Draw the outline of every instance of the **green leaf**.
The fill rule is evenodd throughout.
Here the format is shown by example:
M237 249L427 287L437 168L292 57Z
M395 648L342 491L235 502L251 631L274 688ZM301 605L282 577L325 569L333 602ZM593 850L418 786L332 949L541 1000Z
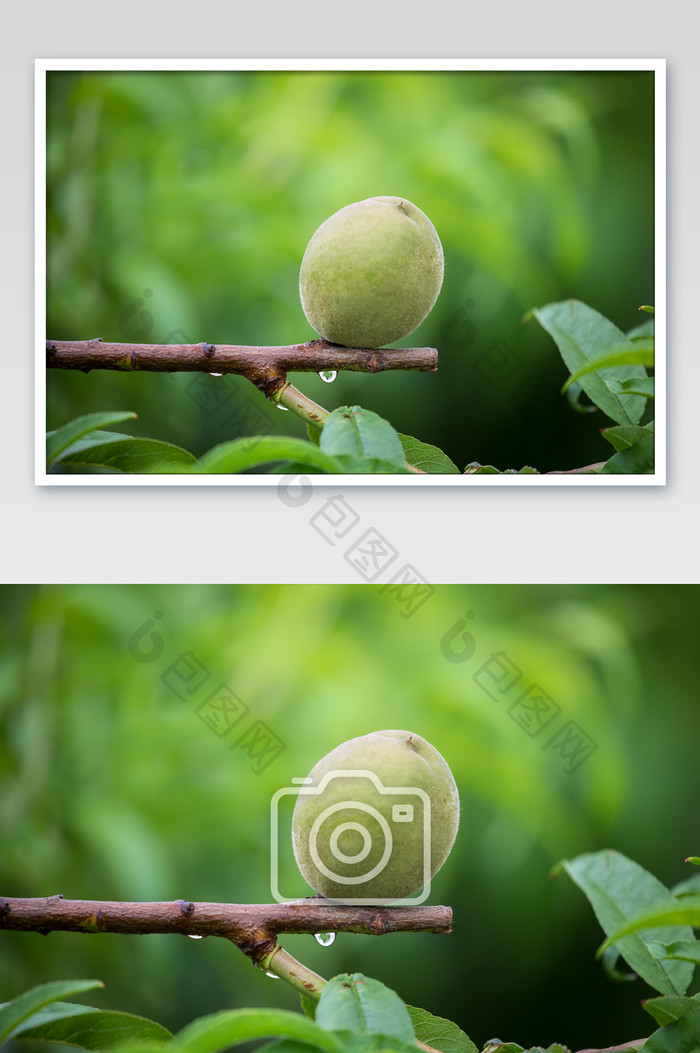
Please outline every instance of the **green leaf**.
M655 310L653 306L645 305L639 307L639 310L653 315L655 312Z
M394 462L387 461L382 459L366 457L358 457L346 454L339 454L336 458L344 472L348 474L411 474L404 461L403 466L399 466Z
M315 1019L317 1000L311 997L305 993L301 993L300 997L301 1007L306 1017L314 1021Z
M416 1053L417 1048L415 1044L404 1043L392 1036L370 1033L362 1033L347 1031L336 1031L335 1035L342 1043L344 1053ZM254 1053L310 1053L311 1048L308 1044L289 1039L280 1039L272 1042L256 1049Z
M315 466L294 461L285 461L283 462L271 462L261 469L262 474L272 475L276 476L281 474L288 475L319 475L330 474L325 471ZM338 471L342 470L339 463Z
M696 940L690 940L688 941L676 941L665 946L665 958L670 959L679 959L692 962L696 964L700 964L700 941Z
M675 885L671 890L672 894L677 897L691 894L696 892L700 892L700 874L694 874L694 875Z
M678 939L693 938L688 926L700 927L700 895L689 895L677 900L668 892L665 902L651 903L643 912L627 912L627 918L624 923L617 926L614 931L608 933L608 938L601 946L601 950L613 943L620 944L620 937L641 931L662 926L676 929L681 925L684 931L665 932L667 942L674 937Z
M634 341L640 337L644 337L653 336L655 331L655 322L653 317L644 320L643 322L627 331L626 335L630 340Z
M654 398L655 392L654 379L647 377L634 377L624 380L617 378L611 378L608 382L610 388L615 392L624 395L629 395L638 396L645 399L649 399Z
M85 1006L79 1007L82 1013L68 1012L62 1016L21 1029L15 1036L23 1039L62 1043L90 1050L109 1050L139 1043L153 1043L163 1047L172 1037L171 1033L159 1024L146 1018L116 1011L87 1010Z
M613 455L600 470L600 474L653 474L655 466L655 458L654 435L649 433L641 438L631 446Z
M331 455L348 454L352 456L374 458L392 463L398 467L405 467L406 460L398 433L388 422L372 411L366 410L359 406L337 408L333 411L324 424L320 439L320 448Z
M499 469L489 465L482 465L477 462L471 462L466 466L463 474L502 474Z
M18 1025L32 1014L43 1007L62 998L104 986L102 982L97 980L71 981L55 981L35 987L21 994L11 1001L0 1006L0 1041L4 1040Z
M524 1048L516 1043L509 1042L503 1043L496 1039L491 1039L486 1044L483 1053L486 1053L487 1049L491 1053L525 1053Z
M408 1043L400 1040L394 1036L377 1033L363 1033L351 1031L337 1031L333 1033L342 1041L345 1053L416 1053L417 1048L414 1042Z
M216 446L202 456L192 469L193 474L235 474L273 462L292 460L301 464L320 469L323 473L342 474L344 470L337 459L305 440L289 437L260 436L239 439Z
M276 1039L255 1048L254 1053L310 1053L313 1048L307 1043L296 1040L285 1038L280 1039Z
M416 1039L444 1053L478 1053L477 1048L468 1036L452 1021L436 1016L420 1008L407 1005L407 1009L413 1025Z
M316 1023L333 1031L344 1030L381 1033L395 1037L406 1043L414 1042L414 1029L406 1006L398 995L379 981L367 977L360 973L336 975L323 990L316 1009Z
M700 1048L700 1006L686 1014L676 1021L661 1028L650 1037L642 1048L642 1053L689 1053Z
M554 1043L546 1047L532 1047L528 1052L521 1046L515 1043L503 1043L497 1039L493 1039L486 1043L483 1053L516 1053L570 1053L568 1047L558 1043ZM628 1044L630 1050L635 1048L632 1044ZM641 1046L643 1040L638 1044Z
M392 463L374 458L365 458L348 455L338 455L335 459L337 463L334 472L350 475L369 474L412 475L407 467L399 467ZM282 465L278 465L267 470L268 474L277 474L283 471L285 475L307 474L327 474L327 472L317 467L298 461L287 461Z
M618 452L631 447L641 439L646 436L654 433L654 423L652 422L644 426L632 425L614 426L603 430L602 434L605 439L612 444Z
M617 963L620 957L619 952L616 947L611 947L606 949L601 958L603 968L608 978L616 982L630 982L637 979L637 974L630 972L623 972L617 969Z
M590 402L586 403L581 402L581 398L583 394L583 389L578 382L574 382L567 388L566 392L567 400L574 411L580 414L586 414L598 412L598 407Z
M700 994L691 997L675 996L663 996L642 1001L642 1006L654 1019L661 1026L672 1023L696 1008L700 1003Z
M137 418L137 414L130 411L110 411L93 413L81 416L53 431L47 432L46 441L47 467L51 465L68 446L78 439L92 431L129 419Z
M429 474L460 474L459 469L449 457L439 448L421 441L411 436L398 433L403 449L406 461L415 467Z
M538 470L529 466L524 466L519 469L505 469L503 472L491 465L482 465L477 462L472 462L466 466L463 474L523 474L528 475L540 474Z
M194 1021L181 1030L173 1039L172 1046L174 1050L185 1050L189 1053L216 1053L229 1047L254 1039L272 1037L290 1038L321 1049L328 1053L344 1053L343 1046L339 1039L328 1031L298 1013L283 1010L240 1009L219 1012Z
M19 1024L7 1037L14 1038L27 1029L55 1020L74 1015L81 1015L95 1010L83 1004L70 1003L59 1001L55 1001L37 1010Z
M649 984L661 993L672 995L685 993L692 977L693 967L689 963L677 961L659 961L649 948L649 942L660 939L659 931L621 936L620 927L642 909L666 907L674 902L668 889L644 868L617 852L609 850L583 855L562 864L568 874L587 896L604 931L609 937L597 953L614 943L630 967ZM692 938L692 932L689 928L678 926L663 933L667 940Z
M58 459L59 461L63 461L65 457L91 450L96 447L120 440L132 439L134 437L125 433L121 433L112 431L105 431L97 429L74 441L66 448Z
M689 862L695 865L699 865L700 867L700 857L697 857L691 856L686 859L686 862Z
M291 1039L276 1039L255 1048L255 1053L309 1053L313 1048L307 1043Z
M197 461L193 455L179 446L151 439L134 437L107 432L99 433L78 440L65 450L60 463L96 464L127 473L154 473L164 470L186 471Z
M596 359L605 351L621 347L632 349L633 345L615 325L592 308L576 300L570 300L559 303L552 303L540 308L534 308L532 313L543 327L553 338L569 371L574 374L584 366ZM607 380L598 373L591 373L581 377L578 382L591 400L608 416L619 424L637 424L645 408L644 400L637 395L615 391ZM617 375L620 379L635 378L643 379L647 375L641 365L623 365L618 368Z
M624 346L613 348L586 363L570 376L561 389L563 394L572 383L579 381L581 377L593 372L622 365L637 364L649 367L654 367L654 340L647 338L637 340L631 343L628 337L627 342Z
M311 423L307 423L306 428L308 440L316 446L319 446L321 431L322 429Z

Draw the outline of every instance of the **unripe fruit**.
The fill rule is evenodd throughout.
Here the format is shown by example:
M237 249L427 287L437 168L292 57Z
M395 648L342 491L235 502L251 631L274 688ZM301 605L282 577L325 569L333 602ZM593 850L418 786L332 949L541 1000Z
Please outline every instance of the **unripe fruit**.
M459 796L450 768L437 750L420 736L402 730L385 730L354 738L338 746L314 766L296 801L292 823L294 853L299 869L310 886L325 897L343 902L388 902L409 897L426 886L448 856L457 832L459 820Z
M443 251L437 232L426 215L408 200L396 197L374 197L345 206L324 222L311 238L302 261L300 273L300 293L303 310L311 326L329 342L351 347L374 348L397 341L415 330L433 307L441 287L444 268Z

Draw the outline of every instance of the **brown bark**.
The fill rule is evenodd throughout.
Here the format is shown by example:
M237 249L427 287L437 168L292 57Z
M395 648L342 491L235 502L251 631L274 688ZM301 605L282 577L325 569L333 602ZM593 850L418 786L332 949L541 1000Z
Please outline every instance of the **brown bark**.
M183 900L168 902L123 902L67 900L58 895L45 898L0 898L0 929L46 933L53 931L71 931L87 933L110 932L127 934L176 933L192 936L217 936L229 939L257 964L274 948L279 933L355 932L376 935L400 931L450 932L452 909L442 906L418 907L354 907L329 904L317 897L284 904L251 904L199 903Z
M233 373L245 376L269 397L284 384L287 371L318 372L329 370L347 370L374 373L386 370L410 370L435 371L437 367L437 350L432 348L362 349L340 347L320 339L297 345L265 346L196 344L146 345L104 342L99 338L80 341L46 340L46 363L48 368L83 370L102 369L130 371Z

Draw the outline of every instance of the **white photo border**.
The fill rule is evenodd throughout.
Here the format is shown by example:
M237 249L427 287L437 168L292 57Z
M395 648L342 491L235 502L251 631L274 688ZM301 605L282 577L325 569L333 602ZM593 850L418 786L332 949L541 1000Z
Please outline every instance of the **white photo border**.
M55 486L277 486L283 473L246 475L52 475L47 472L45 451L46 399L46 75L53 71L327 71L568 71L648 71L654 73L654 105L655 179L654 183L655 279L655 473L648 475L542 474L538 475L313 475L315 486L439 486L443 487L500 486L665 486L666 477L666 59L631 58L609 59L496 59L371 59L367 58L341 59L296 58L282 59L104 59L35 59L35 484Z

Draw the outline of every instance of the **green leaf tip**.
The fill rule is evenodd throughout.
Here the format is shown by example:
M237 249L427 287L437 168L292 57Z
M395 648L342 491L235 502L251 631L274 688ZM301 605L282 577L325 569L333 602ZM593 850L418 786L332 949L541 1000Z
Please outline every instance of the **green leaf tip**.
M442 1053L478 1053L477 1047L465 1032L453 1022L444 1018L435 1016L423 1009L407 1005L407 1009L414 1027L416 1041Z
M19 1025L37 1011L65 997L105 986L101 980L71 980L69 981L52 981L38 986L24 992L11 1001L0 1006L0 1043ZM87 1013L90 1007L85 1007Z

